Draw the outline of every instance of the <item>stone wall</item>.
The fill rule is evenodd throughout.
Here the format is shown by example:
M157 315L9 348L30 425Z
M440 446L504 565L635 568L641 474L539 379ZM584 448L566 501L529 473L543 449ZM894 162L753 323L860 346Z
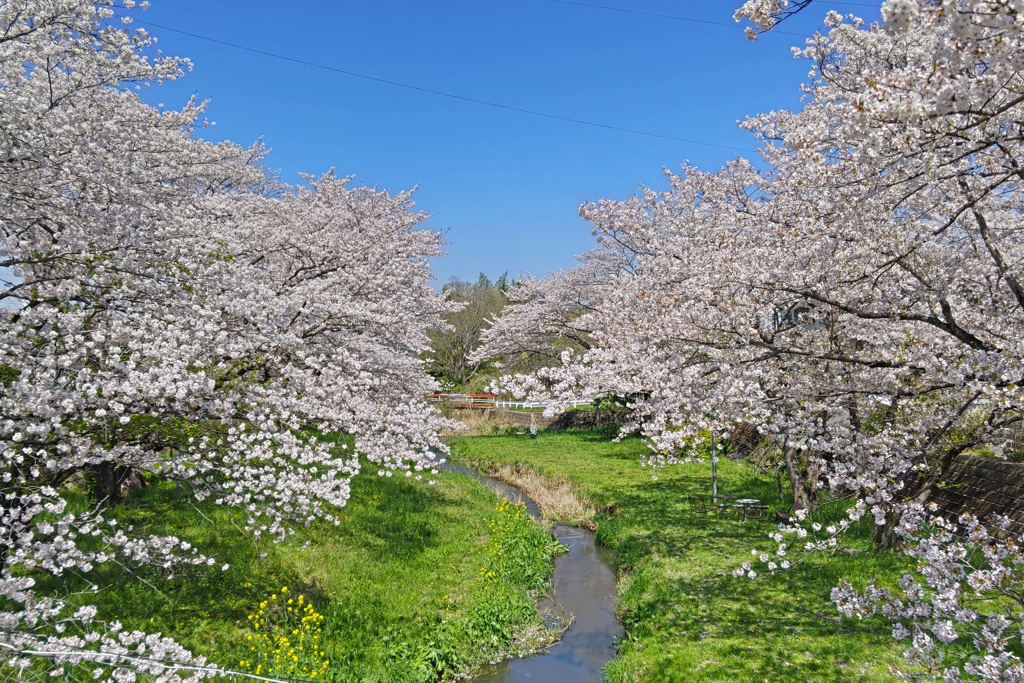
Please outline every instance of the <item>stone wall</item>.
M963 513L970 513L982 518L989 515L1006 515L1011 521L1010 532L1017 536L1024 534L1024 463L1013 462L974 456L960 456L952 465L940 488L933 493L932 500L947 514L957 516Z
M528 427L533 423L540 429L546 428L553 422L553 418L545 417L541 412L533 412L510 410L499 408L490 410L485 414L496 421L523 427Z
M571 410L557 416L551 423L548 428L552 430L587 430L599 428L616 429L627 421L629 414L625 411L601 410L599 415L596 411L583 411Z

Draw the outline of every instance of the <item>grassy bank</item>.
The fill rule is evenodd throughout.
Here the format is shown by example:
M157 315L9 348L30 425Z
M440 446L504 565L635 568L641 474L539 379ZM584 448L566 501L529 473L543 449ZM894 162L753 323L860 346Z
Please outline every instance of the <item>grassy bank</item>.
M637 438L614 443L601 434L584 432L543 432L535 439L513 436L476 437L451 440L455 458L494 467L536 471L550 479L570 483L577 493L595 504L598 540L616 550L620 569L619 608L627 633L618 656L605 671L609 681L764 681L783 682L892 681L890 666L903 660L885 625L877 620L853 621L840 618L829 599L830 590L844 577L861 584L870 576L894 578L908 566L905 557L871 552L868 526L859 526L844 542L847 548L834 554L816 556L781 574L750 579L732 577L732 571L751 558L751 549L771 549L767 535L774 531L774 521L759 523L715 516L691 516L686 500L688 496L711 494L710 464L677 465L658 473L657 481L638 464L645 447ZM775 479L758 473L744 463L724 461L719 466L719 489L722 493L758 499L776 507L786 507L790 501L778 493ZM842 515L842 503L821 509L816 518L825 523Z
M134 526L135 533L176 535L217 560L215 566L177 568L173 580L166 580L165 570L149 568L126 580L123 571L99 570L91 577L100 590L82 599L99 606L99 618L174 637L186 647L222 666L285 677L334 681L431 681L456 678L483 662L533 648L550 638L535 611L535 597L545 589L554 547L553 539L517 509L467 477L441 472L434 487L400 477L384 478L369 474L355 478L350 503L340 511L341 525L323 524L300 530L282 543L254 542L241 531L241 517L231 510L178 498L174 485L166 482L135 493L115 513L122 527ZM70 577L48 588L65 593L89 590L86 582ZM292 606L300 617L314 613L322 617L287 626ZM307 639L300 651L295 629ZM291 640L282 646L281 634Z

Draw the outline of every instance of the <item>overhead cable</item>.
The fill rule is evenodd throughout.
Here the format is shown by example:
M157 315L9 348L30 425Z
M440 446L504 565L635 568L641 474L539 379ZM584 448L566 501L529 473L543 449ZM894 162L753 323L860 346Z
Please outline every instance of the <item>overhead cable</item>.
M730 23L672 15L667 15L630 9L580 2L573 0L549 0L556 3L625 13L686 22L727 27L733 29L741 29L741 27L734 23ZM772 33L801 37L806 38L806 34L773 30Z
M662 134L601 123L524 108L433 89L360 73L345 69L248 46L148 21L136 20L134 23L191 37L223 46L305 66L432 95L524 114L581 125L648 137L690 144L755 154L754 150L681 137Z
M669 15L604 5L600 5L574 0L548 0L556 3L623 13L694 23L719 26L743 30L743 27L736 23L732 23L674 15ZM881 6L877 4L854 2L846 2L835 0L823 0L824 4L843 5L866 7L877 9ZM774 28L762 35L769 33L807 38L806 33L790 32Z

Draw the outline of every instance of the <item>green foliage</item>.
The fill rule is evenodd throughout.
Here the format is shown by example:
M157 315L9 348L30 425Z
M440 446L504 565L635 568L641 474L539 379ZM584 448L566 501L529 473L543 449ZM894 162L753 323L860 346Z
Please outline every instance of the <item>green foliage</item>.
M493 283L482 272L476 282L462 281L454 277L443 289L450 300L463 304L461 309L443 316L448 329L437 329L430 331L431 350L426 357L428 371L448 387L457 390L477 391L481 386L466 386L478 372L486 369L483 363L472 361L468 357L479 346L483 332L507 304L507 274L503 274L498 283Z
M7 364L0 364L0 386L8 387L16 381L20 375L20 370Z
M248 658L240 661L239 666L256 674L276 677L309 679L322 678L330 666L321 647L320 639L324 617L316 611L312 603L307 602L303 594L291 595L287 586L283 586L278 593L271 594L269 598L261 602L257 611L247 617L255 633L246 636L250 652Z
M317 658L294 652L310 675L329 663L314 679L341 682L454 680L492 659L529 652L550 641L534 605L545 586L556 544L543 529L516 513L516 507L496 504L494 493L465 476L441 472L434 486L397 477L360 476L353 480L350 502L338 512L341 524L315 523L309 528L299 528L282 543L255 542L242 533L243 513L192 499L168 480L132 493L112 514L129 534L174 534L216 559L216 566L142 567L127 575L116 565L100 566L89 576L40 577L39 591L78 596L99 608L98 618L171 636L196 653L220 665L262 672L295 673L275 660L288 619L286 594L316 607ZM84 493L74 500L79 509L91 505ZM501 580L485 582L480 572L496 574ZM256 651L250 649L259 632L265 636ZM286 649L299 644L293 634ZM497 560L488 552L500 547ZM311 651L312 640L302 646Z
M813 557L785 572L752 580L733 577L731 572L750 558L752 549L769 551L773 547L767 536L776 529L772 519L761 523L728 517L692 515L685 499L694 496L710 497L712 467L707 463L674 466L657 473L656 479L638 463L646 448L636 437L613 443L597 432L541 432L536 440L502 436L455 439L451 442L455 456L465 461L531 467L552 478L568 478L582 493L610 511L598 515L597 541L614 549L620 574L619 611L627 632L617 656L604 671L608 681L694 682L719 681L771 681L775 683L814 681L892 681L889 666L902 660L901 650L884 622L874 618L856 622L840 618L830 599L830 592L844 577L865 583L870 576L893 582L908 568L906 558L892 553L871 552L870 521L855 527L838 553ZM745 463L722 459L719 463L719 486L721 493L759 499L776 509L787 509L791 499L779 495L776 482ZM848 501L832 501L814 514L823 525L842 516Z
M488 539L480 551L479 583L469 602L467 619L463 626L471 641L488 643L497 646L514 638L517 625L530 621L535 615L534 598L546 588L554 554L558 546L552 537L530 520L524 504L515 504L503 499L496 504L496 514L490 519Z
M489 524L489 539L482 551L484 559L481 573L490 583L509 582L538 591L546 588L552 558L557 547L557 543L552 536L537 526L527 514L525 503L513 503L502 498L496 506L496 514Z

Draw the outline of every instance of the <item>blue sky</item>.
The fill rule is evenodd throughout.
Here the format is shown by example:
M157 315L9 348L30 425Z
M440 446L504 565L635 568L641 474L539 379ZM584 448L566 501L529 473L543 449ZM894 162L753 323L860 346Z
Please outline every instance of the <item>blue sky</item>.
M416 206L431 215L423 226L445 233L447 255L433 263L439 285L453 276L474 280L479 272L541 275L573 266L573 256L592 246L589 226L576 214L580 204L602 198L627 199L642 185L665 189L662 167L677 170L684 160L711 171L737 155L753 156L753 139L737 127L737 121L762 111L797 107L810 64L792 57L789 49L816 30L828 8L875 19L880 2L844 3L818 1L780 29L801 35L769 34L750 44L730 17L741 0L519 0L500 2L383 0L286 3L263 0L154 0L150 9L136 16L158 39L162 52L191 58L196 68L181 80L145 91L148 101L178 108L192 95L211 100L207 117L217 124L202 135L247 144L261 137L272 150L267 162L286 182L299 183L299 172L355 175L358 183L397 191L416 187ZM355 77L212 42L197 35L358 74L473 99L672 138L652 137L521 113Z

